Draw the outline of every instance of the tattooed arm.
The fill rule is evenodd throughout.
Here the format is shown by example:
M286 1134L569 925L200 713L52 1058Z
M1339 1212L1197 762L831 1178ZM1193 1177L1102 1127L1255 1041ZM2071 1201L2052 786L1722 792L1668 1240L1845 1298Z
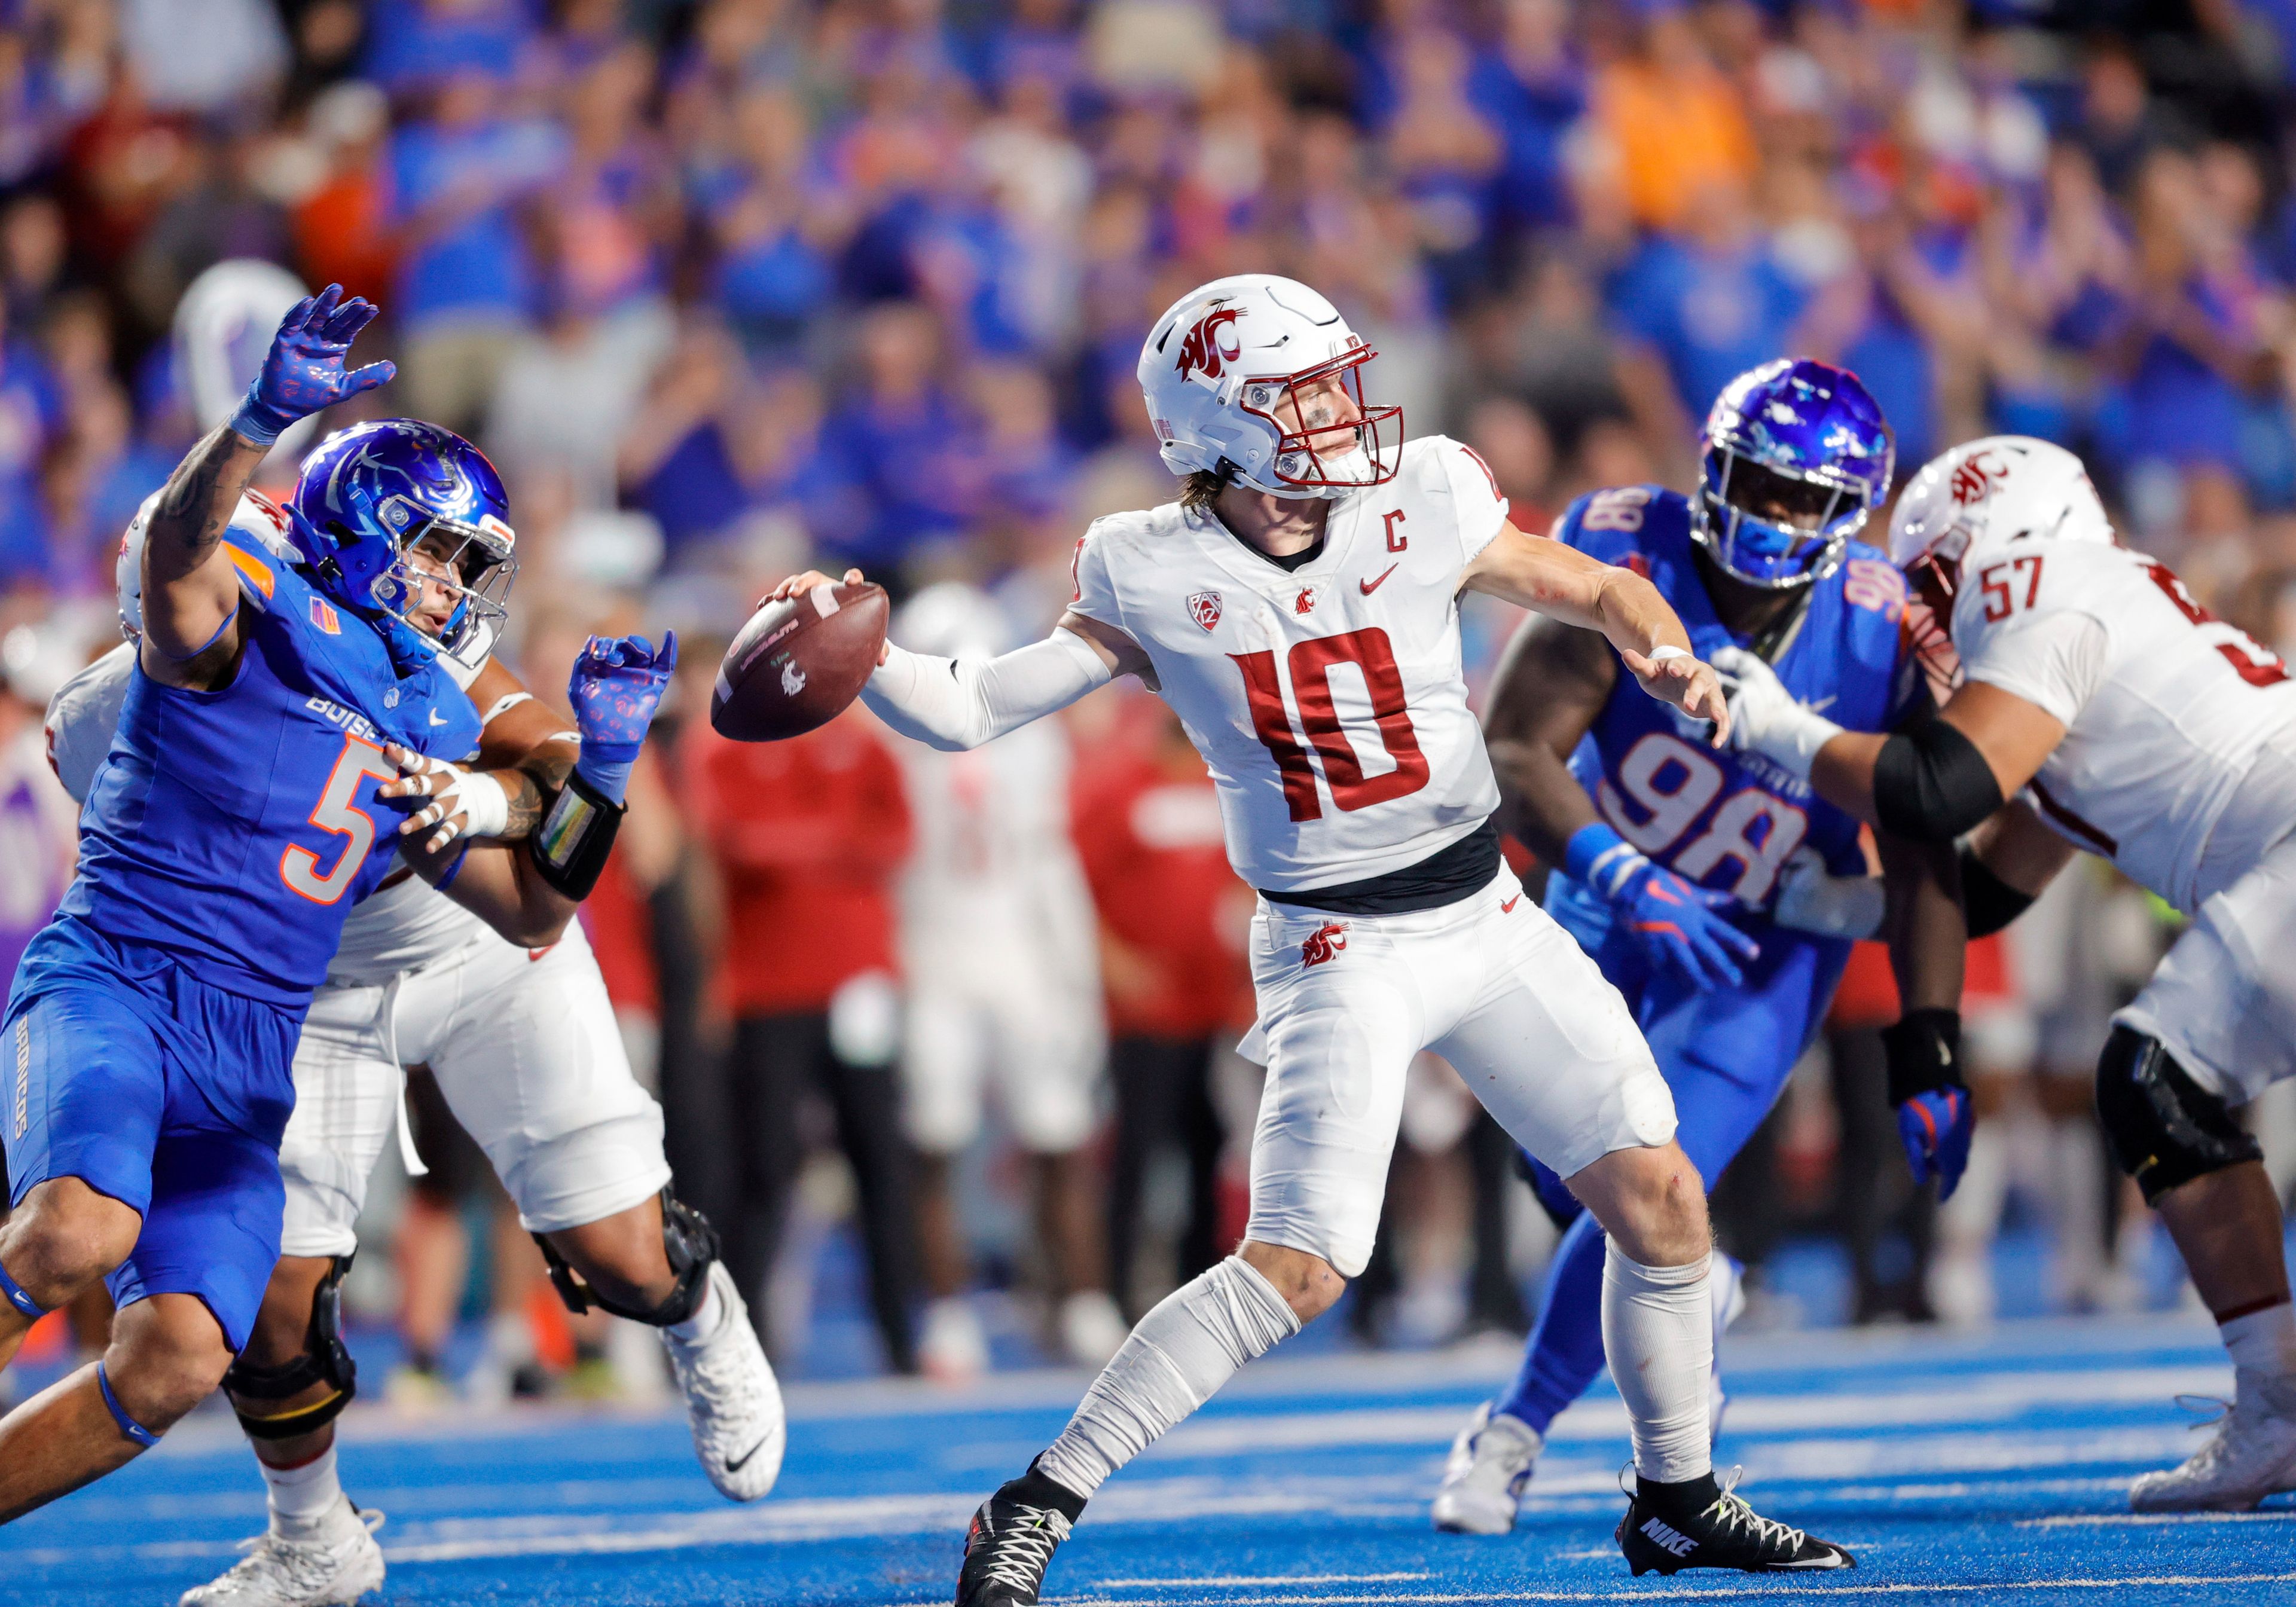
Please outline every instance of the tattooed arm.
M142 563L144 635L139 656L146 674L165 684L206 691L227 679L238 652L237 584L234 570L221 550L221 536L268 447L247 439L227 425L219 427L192 449L176 469L147 521Z
M343 358L377 308L361 299L342 299L340 287L332 284L317 297L305 299L285 316L247 397L228 422L202 439L179 464L147 522L141 574L144 628L139 658L146 673L166 685L208 691L226 682L236 662L240 643L237 578L220 541L242 494L279 435L295 421L389 380L396 371L388 362L347 371Z

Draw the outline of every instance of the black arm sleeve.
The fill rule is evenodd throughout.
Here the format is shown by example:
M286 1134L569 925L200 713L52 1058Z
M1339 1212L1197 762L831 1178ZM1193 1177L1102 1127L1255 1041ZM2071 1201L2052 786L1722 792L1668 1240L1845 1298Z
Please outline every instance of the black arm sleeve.
M1946 844L1974 827L1999 808L2004 801L1997 782L1980 751L1964 734L1943 719L1924 720L1887 739L1876 761L1873 784L1876 820L1882 828L1911 840Z
M2005 930L2034 902L2034 896L2018 890L1994 873L1969 845L1964 844L1959 850L1959 872L1968 936L1973 940Z

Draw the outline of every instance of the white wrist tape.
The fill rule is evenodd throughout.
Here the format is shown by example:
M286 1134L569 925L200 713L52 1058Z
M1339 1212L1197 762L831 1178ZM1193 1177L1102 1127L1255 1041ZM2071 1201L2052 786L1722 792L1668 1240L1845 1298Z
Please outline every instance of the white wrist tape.
M1692 656L1688 650L1670 644L1662 644L1654 648L1645 656L1652 663L1658 663L1675 659L1685 659Z
M890 644L887 658L863 686L862 701L893 729L944 751L973 748L1073 702L1112 679L1111 669L1088 644L1072 632L1056 629L1046 639L984 662L914 654Z
M430 840L429 846L437 850L458 837L498 837L509 824L509 807L506 791L492 774L433 759L414 773L445 777L444 784L436 788L423 808L411 817L417 828L443 824Z

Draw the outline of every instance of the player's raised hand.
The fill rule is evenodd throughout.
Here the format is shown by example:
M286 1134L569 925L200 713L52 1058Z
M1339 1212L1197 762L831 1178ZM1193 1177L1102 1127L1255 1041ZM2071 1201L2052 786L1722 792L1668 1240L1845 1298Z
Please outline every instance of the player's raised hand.
M1682 649L1661 645L1648 656L1621 648L1620 658L1646 693L1683 710L1687 716L1713 722L1715 728L1710 742L1718 749L1728 741L1732 713L1720 679L1712 668Z
M289 311L275 334L260 372L231 422L231 430L250 441L267 446L295 421L390 381L396 373L395 365L386 360L348 371L344 361L357 337L380 309L359 296L344 300L340 284L330 284L316 297L307 298Z
M378 796L413 811L398 829L401 837L432 829L423 847L431 853L440 852L459 836L499 836L509 825L509 802L507 791L494 776L391 743L384 745L384 758L402 773L378 789Z
M824 585L858 585L864 582L863 572L857 568L848 568L841 581L832 581L829 576L818 570L807 570L785 578L759 600L759 607L783 601ZM877 662L882 666L890 655L890 642L879 645Z
M645 636L590 637L577 660L569 684L569 696L575 712L585 758L596 757L609 760L634 760L669 684L677 660L676 639L673 631L666 633L659 651Z

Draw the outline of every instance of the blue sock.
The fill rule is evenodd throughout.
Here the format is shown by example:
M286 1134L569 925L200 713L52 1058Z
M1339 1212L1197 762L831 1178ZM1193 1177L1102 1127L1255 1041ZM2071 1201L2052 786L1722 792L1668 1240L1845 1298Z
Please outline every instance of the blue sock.
M103 1401L125 1436L141 1447L147 1448L159 1444L159 1437L135 1422L126 1411L117 1398L110 1383L102 1362L97 1363L97 1377Z
M1604 1363L1600 1308L1606 1243L1602 1228L1591 1213L1586 1213L1565 1232L1551 1263L1541 1310L1516 1378L1492 1408L1494 1413L1513 1415L1544 1436L1554 1417L1585 1391Z
M29 1319L36 1321L47 1312L8 1275L4 1266L0 1266L0 1295L4 1295L8 1302Z

